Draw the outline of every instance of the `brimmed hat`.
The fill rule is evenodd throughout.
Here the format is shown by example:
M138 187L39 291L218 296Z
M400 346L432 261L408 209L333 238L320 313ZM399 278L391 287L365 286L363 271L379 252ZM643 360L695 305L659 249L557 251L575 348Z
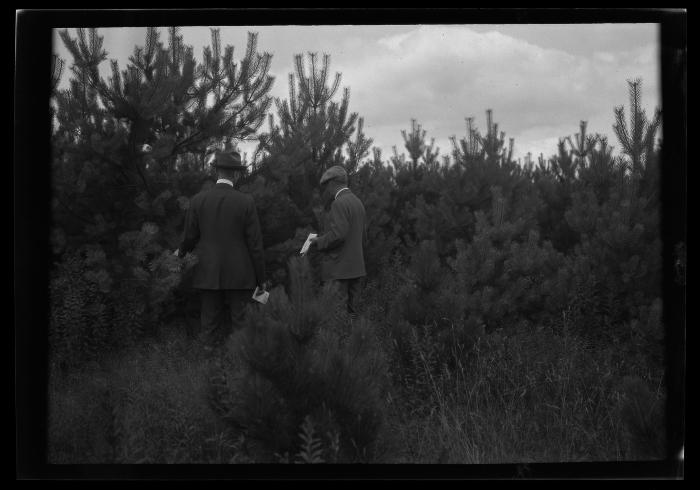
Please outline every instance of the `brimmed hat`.
M235 151L217 151L214 155L212 163L214 167L222 168L226 168L236 170L245 170L246 166L242 164L240 154Z
M322 176L320 180L320 185L324 184L328 181L336 179L346 183L348 178L346 170L342 166L336 165L326 170Z

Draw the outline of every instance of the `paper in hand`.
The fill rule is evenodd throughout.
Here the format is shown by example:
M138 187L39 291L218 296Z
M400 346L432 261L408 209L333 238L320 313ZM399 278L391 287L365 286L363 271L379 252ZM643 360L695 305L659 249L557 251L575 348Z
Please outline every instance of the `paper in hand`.
M305 254L308 250L311 244L311 240L312 238L316 238L318 235L314 233L310 233L307 238L300 251L301 255Z
M257 286L253 294L252 299L262 304L266 304L269 298L269 292L264 290L259 290L261 289Z

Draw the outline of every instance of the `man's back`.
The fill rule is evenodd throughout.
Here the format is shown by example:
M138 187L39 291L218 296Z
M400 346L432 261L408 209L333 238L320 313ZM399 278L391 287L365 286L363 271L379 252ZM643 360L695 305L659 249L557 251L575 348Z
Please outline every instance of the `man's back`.
M225 183L219 183L210 189L199 193L192 198L185 225L185 237L183 241L183 251L194 249L199 261L195 269L192 287L199 289L252 289L264 281L264 257L262 239L257 213L252 197L238 191Z
M324 264L323 271L324 279L348 279L362 277L366 275L363 250L366 229L365 218L365 209L361 201L348 188L340 192L332 204L328 223L331 228L326 236L318 243L319 249L327 251L327 259Z

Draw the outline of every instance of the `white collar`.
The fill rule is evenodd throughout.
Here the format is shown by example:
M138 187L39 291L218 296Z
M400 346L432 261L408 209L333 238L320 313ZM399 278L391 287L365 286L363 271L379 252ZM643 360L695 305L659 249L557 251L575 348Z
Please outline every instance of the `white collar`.
M340 189L336 192L336 193L334 197L334 200L338 198L337 197L341 191L342 192L344 190L349 190L349 188L348 187L344 187Z
M233 187L233 183L232 181L228 179L221 178L217 180L216 184L223 183L230 185L232 187Z

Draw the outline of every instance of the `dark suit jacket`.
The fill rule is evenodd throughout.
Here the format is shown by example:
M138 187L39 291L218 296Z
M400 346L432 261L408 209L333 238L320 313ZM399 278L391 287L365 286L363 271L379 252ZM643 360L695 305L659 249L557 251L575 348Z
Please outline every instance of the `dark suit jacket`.
M318 250L324 252L325 256L322 262L322 274L324 280L359 278L366 275L363 251L363 247L366 240L365 210L361 201L349 190L342 190L332 204L326 230L318 239L316 243Z
M180 248L180 257L194 249L198 259L193 274L193 287L199 289L252 289L265 281L264 255L261 231L255 205L252 196L242 193L225 183L219 183L208 190L200 192L192 198L186 216L182 244Z

